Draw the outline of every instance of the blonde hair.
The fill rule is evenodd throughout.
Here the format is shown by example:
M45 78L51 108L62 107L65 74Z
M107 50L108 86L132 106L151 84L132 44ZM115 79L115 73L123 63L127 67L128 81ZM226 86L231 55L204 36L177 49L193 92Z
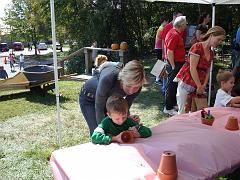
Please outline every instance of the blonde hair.
M115 96L111 96L107 99L106 106L107 112L111 115L113 113L125 114L128 113L128 109L129 107L127 101L127 100L122 97Z
M218 84L221 85L221 82L226 82L232 78L233 77L234 77L233 73L229 71L225 71L220 69L218 72L217 76L216 77Z
M226 32L225 31L222 27L218 26L213 26L215 27L210 28L207 32L203 37L203 39L202 37L203 41L207 40L210 36L210 35L217 36L222 36L220 35L226 36Z
M136 60L131 60L133 61L129 61L120 72L118 76L118 80L120 80L123 84L130 85L142 84L146 81L145 76L144 66L138 61Z
M99 54L96 58L95 61L95 66L98 67L102 64L108 60L107 56Z

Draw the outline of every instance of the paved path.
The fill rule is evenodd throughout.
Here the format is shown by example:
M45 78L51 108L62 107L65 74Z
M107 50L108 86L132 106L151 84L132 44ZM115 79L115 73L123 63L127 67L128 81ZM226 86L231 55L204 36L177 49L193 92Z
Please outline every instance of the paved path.
M19 65L18 64L14 64L15 68L15 71L11 72L11 71L10 65L7 57L7 64L4 64L4 60L5 58L4 57L0 57L0 66L4 66L4 68L7 72L9 78L15 76L20 70L19 69Z

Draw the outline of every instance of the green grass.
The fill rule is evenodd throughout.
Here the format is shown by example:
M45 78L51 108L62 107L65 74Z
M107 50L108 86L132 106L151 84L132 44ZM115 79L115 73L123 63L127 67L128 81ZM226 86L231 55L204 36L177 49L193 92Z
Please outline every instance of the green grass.
M48 161L52 151L58 149L56 138L56 99L54 94L50 92L44 96L40 96L39 94L33 94L26 90L16 91L4 91L0 92L0 140L1 144L0 149L0 164L1 180L16 179L51 179L53 178ZM60 110L62 125L62 146L67 147L89 142L89 133L86 122L84 120L79 108L78 98L80 89L83 83L76 81L59 81L60 99ZM131 114L138 114L145 125L151 127L159 123L161 120L166 119L166 115L163 115L161 111L163 100L158 88L152 84L146 84L141 93L136 100L131 109Z

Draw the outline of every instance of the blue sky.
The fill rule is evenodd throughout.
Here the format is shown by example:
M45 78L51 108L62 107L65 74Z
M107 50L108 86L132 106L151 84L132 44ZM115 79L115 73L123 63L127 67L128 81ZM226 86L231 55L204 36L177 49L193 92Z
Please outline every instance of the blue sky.
M4 10L5 6L6 8L8 4L11 4L11 0L1 0L0 5L1 3L0 8L0 18L1 18L5 15ZM0 28L4 27L5 26L1 19L0 20Z
M11 3L11 0L1 0L0 11L0 17L3 17L4 15L4 9L7 5Z

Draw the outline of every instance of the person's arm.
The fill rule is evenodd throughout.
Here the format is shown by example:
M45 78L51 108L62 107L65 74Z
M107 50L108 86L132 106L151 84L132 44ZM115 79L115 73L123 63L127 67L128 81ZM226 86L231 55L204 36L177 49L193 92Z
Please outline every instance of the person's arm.
M164 55L165 51L165 42L163 37L162 42L162 58L164 61L165 57L165 53Z
M140 135L140 137L145 138L150 137L152 134L151 129L145 126L141 125L140 125L138 129L138 131Z
M172 50L167 50L167 57L170 64L173 70L174 68L175 70L174 56L174 51Z
M116 136L111 135L111 132L109 135L108 133L113 131L112 129L111 131L111 126L110 124L111 122L107 116L106 119L105 117L94 131L91 137L91 139L92 143L97 144L105 144L107 145L111 143L112 142L117 142L122 143L121 137L121 133Z
M127 95L125 99L127 100L129 109L129 116L133 119L138 122L139 120L140 122L140 118L136 115L131 115L130 110L131 107L134 100L139 94L141 91L142 87L141 87L138 92L135 93L131 95Z
M200 30L196 30L196 37L197 41L202 41L203 35L202 36L202 31Z
M146 127L141 124L140 124L136 126L134 126L128 129L134 132L134 137L137 138L141 137L142 138L146 138L151 136L152 134L151 130L149 129L151 128Z
M201 83L199 78L197 70L197 66L199 61L200 56L195 55L191 54L190 55L190 73L197 87L197 93L202 94L204 91L204 87Z
M103 144L107 145L113 143L111 142L123 143L121 139L121 134L123 133L121 133L116 136L107 135L103 133L99 132L95 131L97 132L94 131L93 135L92 133L91 139L92 143L97 144ZM94 129L97 130L97 129L98 128Z
M97 90L96 94L95 103L96 119L97 123L99 123L105 116L105 110L106 102L108 97L107 92L109 92L110 88L109 85L111 84L107 84L107 82L105 87L98 87ZM106 90L106 93L103 91Z
M91 137L91 139L92 143L97 144L110 144L112 141L113 136L112 138L112 136L108 135L105 134L103 129L99 127L97 127L94 131Z
M231 107L236 107L240 108L240 96L235 96L237 97L234 97L231 99L229 103Z
M129 130L132 130L134 133L134 137L138 138L139 137L146 138L151 136L152 134L151 130L150 129L150 128L143 126L143 125L136 122L133 119L129 118L128 119L128 126L130 127Z
M106 73L104 76L99 79L99 81L96 92L95 102L96 120L98 124L105 116L105 109L107 98L109 97L109 93L114 84L116 83L117 79L117 74L119 73L113 73L111 70L109 73L103 72Z
M140 122L140 117L137 115L129 115L129 119L130 118L137 122Z
M123 132L122 132L116 136L112 136L112 142L123 143L122 138L121 137Z
M208 83L209 79L210 69L208 69L204 82L203 87L204 85L204 89Z

